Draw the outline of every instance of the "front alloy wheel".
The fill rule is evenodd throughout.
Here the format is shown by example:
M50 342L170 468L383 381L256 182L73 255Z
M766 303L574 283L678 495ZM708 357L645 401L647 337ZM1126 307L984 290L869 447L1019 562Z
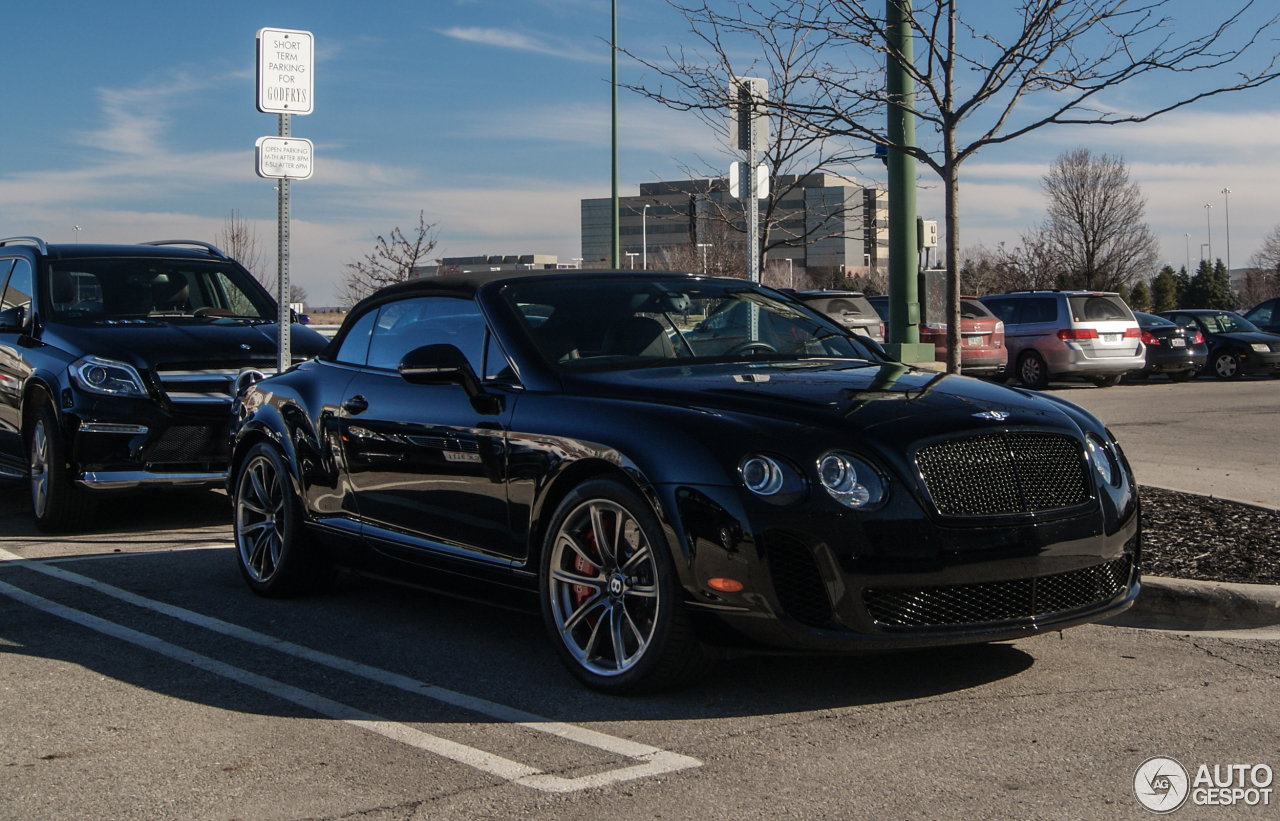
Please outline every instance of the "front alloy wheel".
M657 571L651 546L635 517L616 502L600 499L583 503L571 512L558 531L553 548L549 578L551 605L562 641L579 664L596 675L613 677L635 666L650 646L663 604L657 584Z
M67 464L66 449L52 405L46 403L39 406L32 416L30 427L26 435L28 444L30 493L33 517L38 528L44 531L67 531L81 528L92 519L94 509L93 500L83 488L77 487Z
M254 592L267 597L278 597L304 592L323 580L326 563L300 540L300 510L282 457L275 447L261 442L251 449L242 463L235 486L234 511L234 532L239 566L246 582Z
M576 487L561 503L552 519L542 557L542 594L544 619L560 656L572 673L587 686L608 693L630 693L660 689L701 673L710 665L678 599L679 586L662 530L646 499L613 479L595 479Z

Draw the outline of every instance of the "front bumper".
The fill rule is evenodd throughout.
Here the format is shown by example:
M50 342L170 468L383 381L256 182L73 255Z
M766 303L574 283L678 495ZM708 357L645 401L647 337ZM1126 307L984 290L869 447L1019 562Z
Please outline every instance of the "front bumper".
M1254 375L1280 373L1280 353L1262 353L1250 351L1238 354L1240 362L1241 373Z
M1140 574L1140 522L1135 503L1128 508L1126 521L1108 526L1105 500L1067 518L967 526L940 523L924 515L914 500L899 498L875 517L854 512L747 510L739 507L732 488L676 488L671 499L690 554L689 608L726 631L705 628L714 644L790 652L847 653L1008 640L1105 618L1127 609L1138 594ZM741 594L716 594L705 583L716 576L744 582Z

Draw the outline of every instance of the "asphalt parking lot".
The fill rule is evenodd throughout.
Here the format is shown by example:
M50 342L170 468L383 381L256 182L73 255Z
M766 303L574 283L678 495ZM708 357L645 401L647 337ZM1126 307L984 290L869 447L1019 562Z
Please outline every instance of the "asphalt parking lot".
M1146 818L1130 791L1134 770L1151 755L1172 755L1193 771L1200 764L1263 763L1280 770L1274 708L1280 693L1280 643L1090 625L1011 644L843 659L756 657L727 662L697 686L655 697L622 699L586 692L562 669L536 615L352 577L322 596L286 601L263 601L247 591L234 564L226 498L212 492L157 496L113 505L94 532L55 541L30 526L23 488L0 490L0 602L0 818L361 819L484 818L608 819L807 818ZM1182 451L1161 441L1244 424L1211 448L1220 458L1253 459L1258 477L1276 474L1262 456L1280 381L1059 389L1059 393L1096 411L1117 431L1142 477ZM1267 816L1275 807L1195 807L1178 810L1181 817Z

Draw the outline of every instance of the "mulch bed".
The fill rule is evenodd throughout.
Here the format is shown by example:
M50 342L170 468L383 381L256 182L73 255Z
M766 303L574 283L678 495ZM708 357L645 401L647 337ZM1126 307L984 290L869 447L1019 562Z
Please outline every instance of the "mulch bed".
M1280 584L1280 513L1220 499L1144 486L1140 490L1143 519L1143 573L1149 575L1224 582Z

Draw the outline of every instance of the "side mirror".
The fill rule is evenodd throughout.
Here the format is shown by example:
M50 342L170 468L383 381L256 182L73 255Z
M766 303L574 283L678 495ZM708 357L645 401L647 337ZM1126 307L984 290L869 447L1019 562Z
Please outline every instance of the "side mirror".
M0 332L19 333L23 331L25 325L26 311L25 306L17 306L0 312Z
M416 348L405 354L397 368L401 377L412 384L427 385L457 384L462 386L469 398L473 409L482 415L496 415L502 412L503 404L501 395L486 393L466 357L456 346L449 344L436 344Z

